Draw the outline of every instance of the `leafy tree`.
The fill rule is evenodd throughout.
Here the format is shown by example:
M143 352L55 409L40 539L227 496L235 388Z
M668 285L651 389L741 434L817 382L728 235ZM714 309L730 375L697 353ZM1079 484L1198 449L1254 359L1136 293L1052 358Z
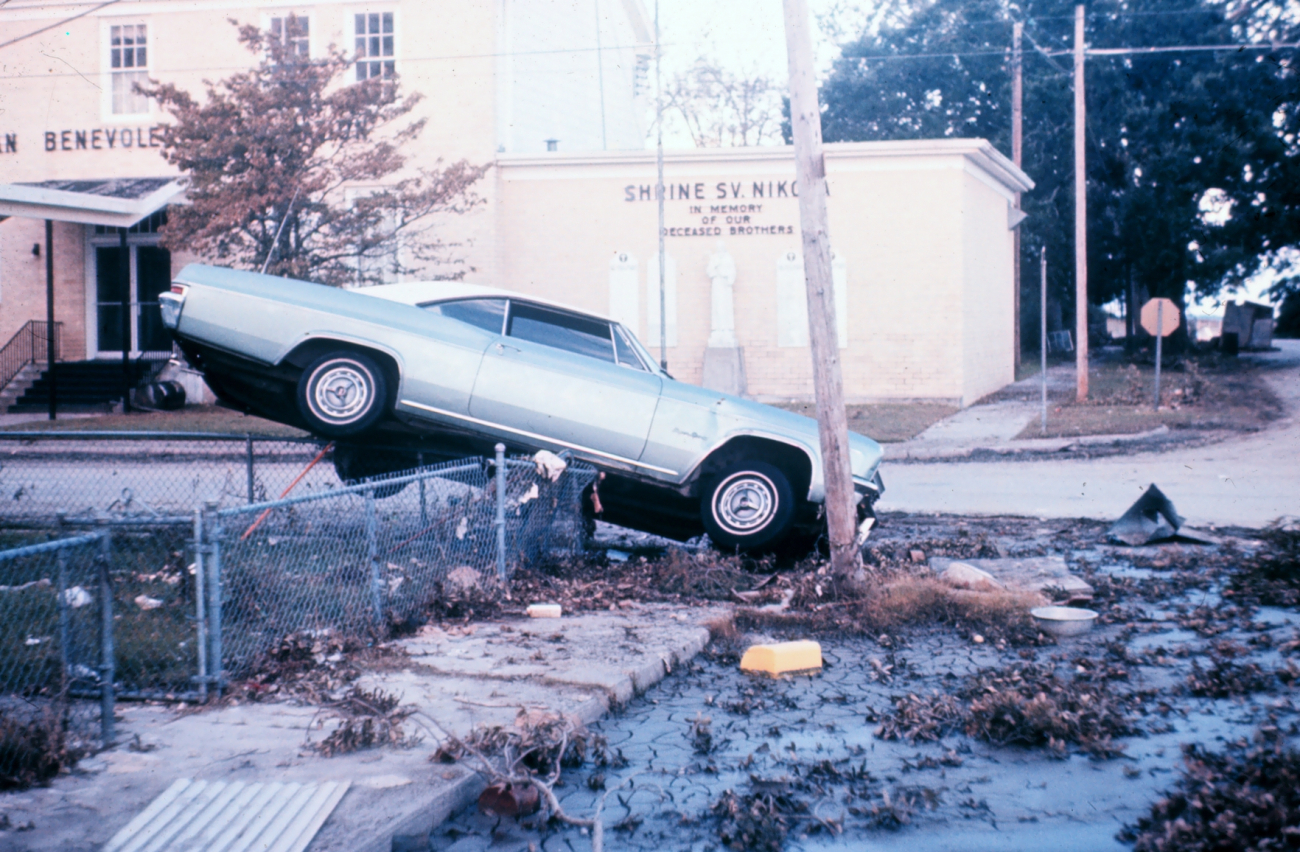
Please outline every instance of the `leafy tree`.
M1182 302L1191 284L1198 295L1213 295L1269 263L1275 251L1300 241L1300 197L1298 187L1296 70L1289 52L1207 51L1088 57L1086 72L1088 105L1089 299L1099 305L1126 291L1130 278L1139 294L1164 295ZM936 0L916 6L906 19L847 44L823 90L825 137L829 140L984 137L1006 152L1010 146L1010 44L1013 19L1025 22L1024 93L1024 168L1038 184L1022 201L1031 217L1023 228L1023 269L1034 269L1040 246L1048 247L1051 291L1057 306L1073 303L1073 97L1069 58L1043 55L1071 48L1074 0ZM1169 5L1161 0L1094 0L1087 11L1089 47L1208 45L1264 40L1260 31L1294 30L1274 3L1256 2L1237 15L1212 2ZM1023 303L1037 315L1037 275L1026 275Z
M239 41L261 59L255 67L216 83L205 81L205 97L200 100L173 85L154 82L140 90L157 101L173 118L164 131L164 156L186 176L188 204L172 208L163 235L164 244L238 266L329 284L372 284L417 271L408 263L449 263L448 246L432 235L435 214L464 212L479 203L471 188L487 168L462 161L432 169L408 169L399 147L416 139L426 123L421 119L386 133L419 102L419 95L401 95L396 78L375 78L346 85L340 78L352 63L334 48L323 59L302 59L278 40L248 24L238 29ZM463 270L443 277L461 277Z

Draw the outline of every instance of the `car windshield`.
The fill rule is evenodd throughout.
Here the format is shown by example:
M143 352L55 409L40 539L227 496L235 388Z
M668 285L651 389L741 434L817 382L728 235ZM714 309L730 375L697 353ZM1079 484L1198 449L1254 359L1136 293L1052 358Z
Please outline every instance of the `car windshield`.
M503 330L506 300L497 298L478 298L425 304L420 306L430 312L466 323L496 334L501 334Z

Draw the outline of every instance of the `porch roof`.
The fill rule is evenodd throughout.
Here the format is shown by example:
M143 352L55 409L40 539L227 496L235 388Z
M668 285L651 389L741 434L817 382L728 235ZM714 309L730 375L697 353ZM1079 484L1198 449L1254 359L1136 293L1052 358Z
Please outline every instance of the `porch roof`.
M50 180L34 183L0 184L0 217L11 216L127 228L133 225L170 203L175 203L183 193L185 187L176 177L145 177L138 178L81 179L77 180Z

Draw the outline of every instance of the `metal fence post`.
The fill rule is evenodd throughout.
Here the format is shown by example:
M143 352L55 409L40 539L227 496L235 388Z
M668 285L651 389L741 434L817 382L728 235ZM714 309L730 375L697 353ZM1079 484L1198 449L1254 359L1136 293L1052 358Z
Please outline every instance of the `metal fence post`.
M371 594L376 626L381 628L384 623L382 583L378 560L377 531L375 496L374 489L368 489L365 493L365 530L367 549L367 556L370 572Z
M67 594L68 584L66 551L61 548L56 552L57 580L58 588L56 601L58 607L62 672L61 682L65 691L71 669L70 642L70 609ZM62 539L65 527L66 513L60 511L56 516L57 537Z
M194 526L195 572L194 579L196 615L197 670L197 683L200 703L206 703L208 687L207 656L207 634L205 596L205 553L208 549L205 541L203 512L197 508L194 512Z
M426 525L428 521L426 503L426 480L422 478L418 481L419 488L420 506L421 522ZM417 454L417 468L424 469L424 454L420 450Z
M216 514L218 504L213 501L205 502L204 533L208 541L208 559L204 565L208 587L208 617L210 650L208 659L215 696L219 698L222 691L224 679L222 635L222 604L220 538L222 529Z
M507 580L506 565L505 506L506 494L506 474L505 445L501 443L496 443L495 451L496 508L494 525L496 529L496 558L498 577L504 584Z
M112 542L110 532L104 529L100 532L99 551L97 561L101 617L101 735L104 747L109 747L115 741L114 698L115 659L113 631L114 627L110 568Z
M246 436L246 459L247 481L247 502L251 504L255 501L255 483L254 460L254 447L252 434L248 433Z

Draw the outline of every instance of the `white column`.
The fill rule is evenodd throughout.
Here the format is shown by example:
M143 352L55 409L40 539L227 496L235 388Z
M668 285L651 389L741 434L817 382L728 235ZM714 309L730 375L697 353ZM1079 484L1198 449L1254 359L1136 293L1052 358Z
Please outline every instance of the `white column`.
M608 315L636 333L639 325L639 294L638 261L631 253L615 251L609 262L609 304Z
M736 270L734 259L728 252L723 242L719 241L715 252L710 255L706 271L711 283L711 330L707 345L710 348L735 348L737 344L735 334L734 289Z
M659 270L657 250L650 257L647 264L647 298L646 335L640 339L651 351L657 354L660 337L660 311ZM677 268L672 254L665 254L664 296L666 320L666 330L667 346L672 347L677 346Z
M790 348L809 347L807 300L802 253L796 249L781 253L777 261L777 290L778 346ZM840 349L848 347L848 306L847 265L845 259L832 251L833 296L835 301L837 342Z

